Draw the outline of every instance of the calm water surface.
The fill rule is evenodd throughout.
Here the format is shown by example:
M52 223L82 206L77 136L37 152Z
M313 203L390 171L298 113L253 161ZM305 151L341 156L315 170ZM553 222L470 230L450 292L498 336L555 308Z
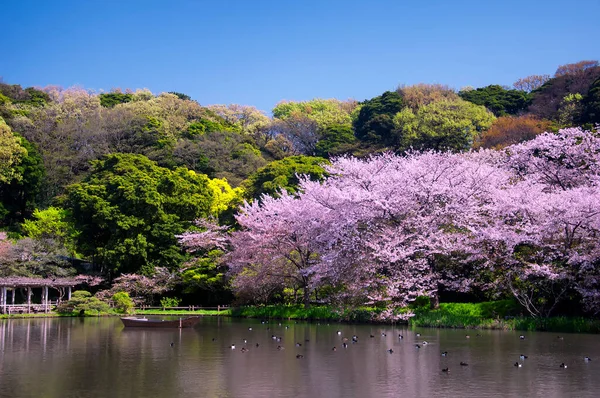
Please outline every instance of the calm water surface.
M193 330L125 330L118 318L1 320L0 325L0 397L231 397L437 397L441 396L474 397L516 396L581 397L600 396L600 335L565 334L563 340L551 333L526 333L523 341L517 332L411 329L390 326L302 323L272 321L266 324L253 320L205 317ZM349 339L347 348L342 348L343 336ZM429 342L417 350L415 343ZM358 336L358 343L352 344L352 335ZM281 343L273 339L272 334L281 337ZM592 357L592 362L584 362L584 356ZM529 356L524 360L519 359L520 353ZM515 362L523 363L522 368L514 367ZM441 357L441 351L449 351L446 357ZM250 350L244 353L239 350L245 346ZM558 367L564 361L568 369ZM440 371L447 367L451 370L447 373ZM460 361L470 364L461 367Z

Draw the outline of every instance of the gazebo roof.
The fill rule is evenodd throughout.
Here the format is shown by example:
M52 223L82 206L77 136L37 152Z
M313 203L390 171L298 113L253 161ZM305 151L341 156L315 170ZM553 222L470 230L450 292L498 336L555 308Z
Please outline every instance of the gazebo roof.
M21 277L0 277L0 287L42 287L46 286L51 287L65 287L74 286L82 282L74 278L43 278Z

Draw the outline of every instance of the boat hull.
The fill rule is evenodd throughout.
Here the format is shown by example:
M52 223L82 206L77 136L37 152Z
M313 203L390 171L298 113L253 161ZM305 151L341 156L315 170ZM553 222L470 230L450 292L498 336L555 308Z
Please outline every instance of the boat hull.
M127 317L120 319L125 327L150 328L190 328L194 326L202 318L198 317L193 317L183 318L176 320L155 320L143 318Z

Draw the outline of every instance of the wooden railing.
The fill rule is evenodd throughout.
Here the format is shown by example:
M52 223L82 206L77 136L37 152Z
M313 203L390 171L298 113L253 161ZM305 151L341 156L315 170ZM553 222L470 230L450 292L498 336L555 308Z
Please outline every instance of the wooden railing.
M139 306L134 308L137 310L181 310L188 311L209 310L217 310L217 312L231 308L227 305L207 306L189 305L191 306L164 307L160 306Z
M56 307L59 301L48 301L48 304L41 304L33 303L29 304L25 303L21 304L8 304L0 306L0 311L5 314L17 314L30 313L49 312Z

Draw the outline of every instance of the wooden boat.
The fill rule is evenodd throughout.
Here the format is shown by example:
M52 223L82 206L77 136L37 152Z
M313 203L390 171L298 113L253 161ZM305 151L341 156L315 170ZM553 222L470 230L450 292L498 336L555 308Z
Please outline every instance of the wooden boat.
M166 320L152 319L132 317L122 317L121 320L125 327L157 328L190 328L200 321L201 317L194 317L180 318L177 320Z

